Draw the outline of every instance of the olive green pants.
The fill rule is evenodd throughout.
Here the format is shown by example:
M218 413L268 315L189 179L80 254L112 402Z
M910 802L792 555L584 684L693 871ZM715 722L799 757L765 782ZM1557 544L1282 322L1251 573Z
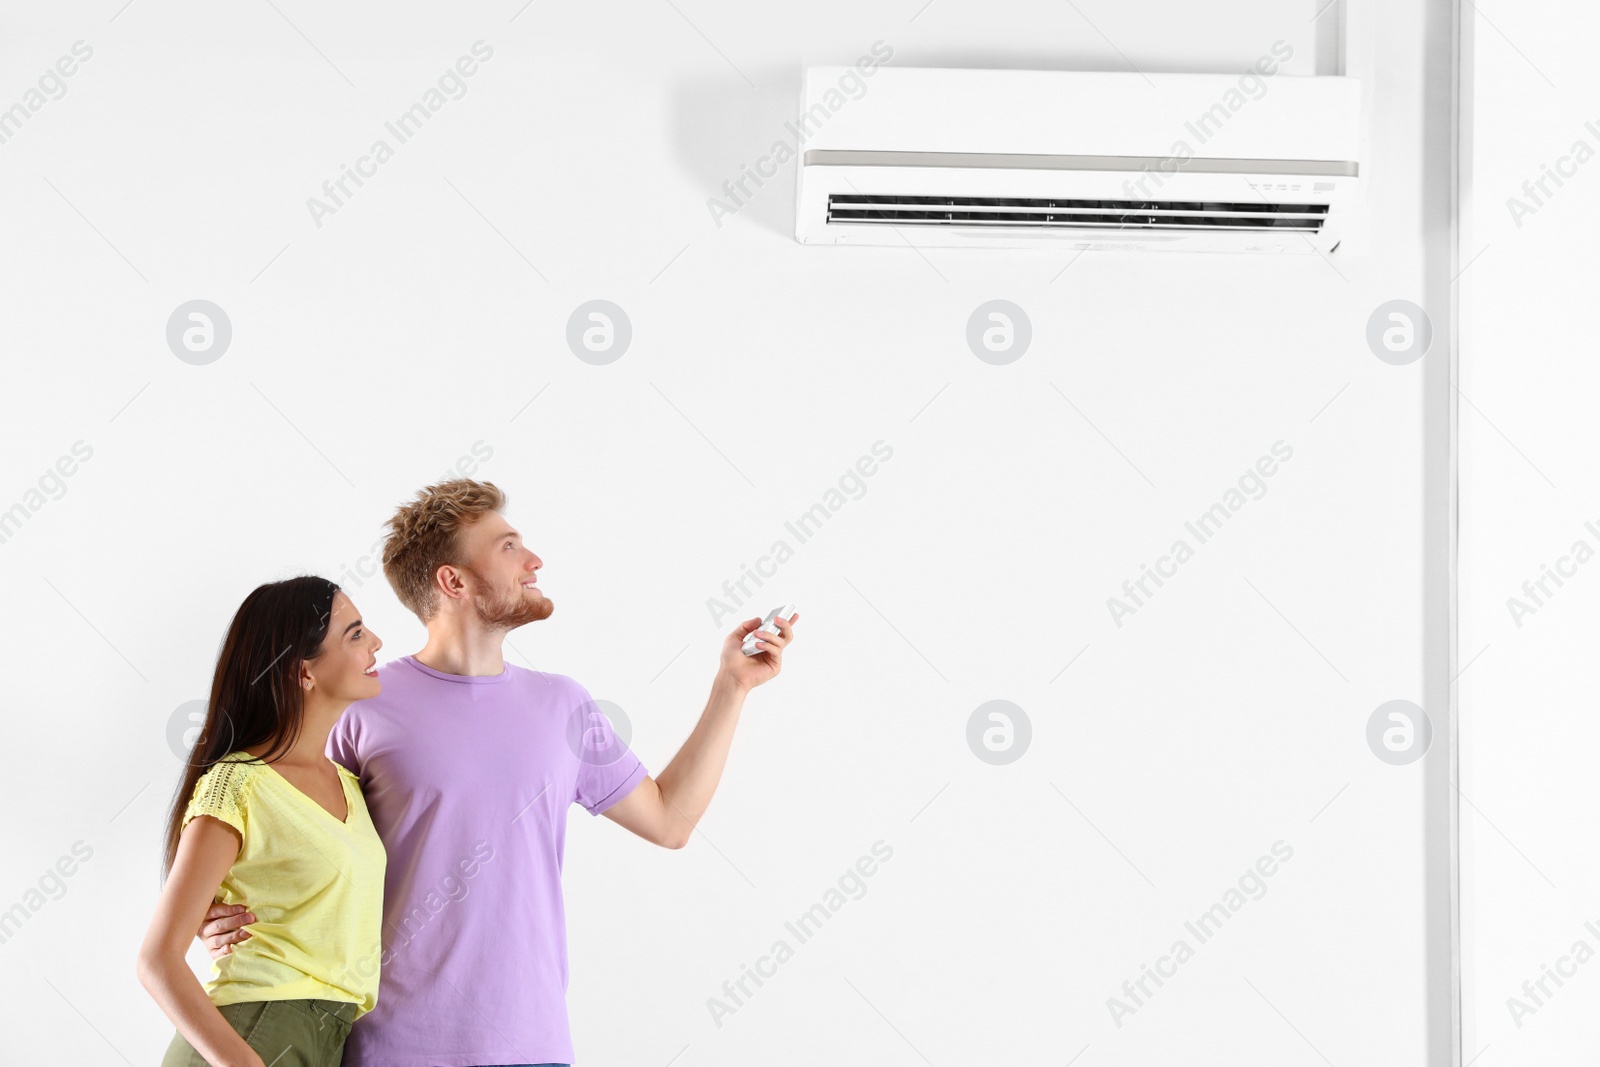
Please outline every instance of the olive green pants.
M339 1067L357 1005L353 1003L314 999L240 1002L221 1006L217 1009L241 1037L272 1067ZM160 1067L211 1067L204 1057L179 1033L175 1034Z

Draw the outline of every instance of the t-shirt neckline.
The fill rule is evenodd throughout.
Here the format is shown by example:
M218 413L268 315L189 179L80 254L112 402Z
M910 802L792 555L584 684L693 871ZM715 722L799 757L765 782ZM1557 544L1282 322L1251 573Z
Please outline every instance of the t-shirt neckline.
M334 761L329 762L334 762L347 808L346 816L343 821L285 777L270 763L260 764L273 773L282 784L300 796L304 801L323 813L331 821L343 829L354 829L353 820L354 808L346 778L349 773L348 769Z
M504 663L501 674L489 676L468 676L445 673L423 664L413 655L406 655L401 660L417 671L438 679L455 683L478 684L492 684L504 682L510 678L510 663Z
M354 829L353 818L354 807L351 799L348 779L356 777L347 768L335 761L329 760L335 767L347 808L346 816L343 821L289 780L272 764L242 749L237 749L223 760L256 766L272 772L276 779L305 802L323 813L331 821L342 829ZM230 758L236 755L243 758L235 760ZM359 779L356 786L359 790Z

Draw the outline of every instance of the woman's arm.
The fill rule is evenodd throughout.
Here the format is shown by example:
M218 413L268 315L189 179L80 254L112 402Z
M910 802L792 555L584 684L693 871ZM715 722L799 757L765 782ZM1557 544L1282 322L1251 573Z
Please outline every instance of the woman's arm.
M197 815L184 827L170 872L138 956L137 977L179 1031L208 1062L219 1067L266 1067L263 1060L228 1023L208 996L184 958L188 943L243 845L235 828L210 816Z

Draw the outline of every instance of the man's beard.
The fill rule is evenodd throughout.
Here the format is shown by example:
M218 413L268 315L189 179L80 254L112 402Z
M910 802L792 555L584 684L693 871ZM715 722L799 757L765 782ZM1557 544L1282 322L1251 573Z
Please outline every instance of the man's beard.
M519 584L515 593L504 591L493 593L481 593L474 596L474 604L481 622L487 627L510 630L530 622L547 618L553 612L553 603L544 595L531 599ZM489 588L490 584L483 576L470 567L463 565L463 569L482 587Z

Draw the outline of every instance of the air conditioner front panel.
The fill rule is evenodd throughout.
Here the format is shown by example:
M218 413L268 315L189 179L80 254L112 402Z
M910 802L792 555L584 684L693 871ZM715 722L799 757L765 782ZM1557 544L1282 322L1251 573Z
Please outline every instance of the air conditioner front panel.
M835 68L813 68L807 73L798 161L796 237L803 243L1027 247L1051 241L1069 248L1210 250L1327 253L1337 248L1362 180L1355 150L1360 86L1347 78L1275 76L1254 100L1231 96L1240 79L1227 75L1139 75L1081 72L882 68L875 70L856 99L826 93L841 75Z
M1342 226L1340 186L1357 178L1279 173L1160 173L1110 170L1065 171L931 167L815 166L800 194L798 237L805 243L862 244L947 244L1013 247L1050 239L1074 247L1106 249L1157 246L1182 250L1328 252L1339 244Z

